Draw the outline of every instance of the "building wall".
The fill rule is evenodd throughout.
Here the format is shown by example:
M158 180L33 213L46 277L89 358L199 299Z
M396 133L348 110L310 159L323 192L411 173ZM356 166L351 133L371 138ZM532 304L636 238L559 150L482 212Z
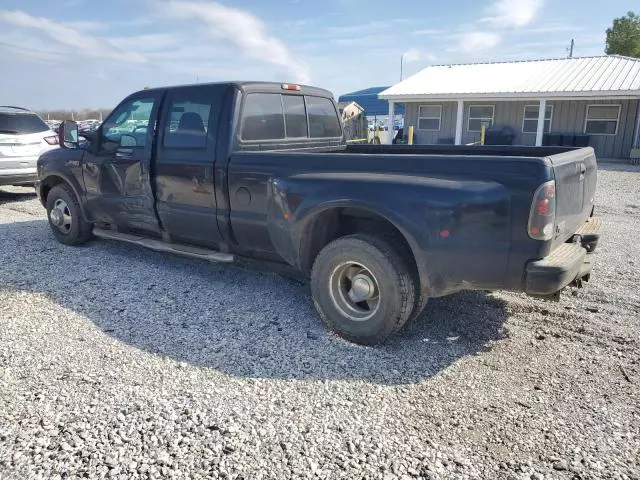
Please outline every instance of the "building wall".
M593 104L612 104L621 105L620 121L617 135L590 135L590 142L599 157L618 158L628 158L634 139L634 129L640 100L602 100L548 101L547 104L554 106L551 124L551 132L584 133L587 106ZM433 102L429 103L406 103L405 129L412 124L415 128L414 133L415 142L421 144L435 144L440 139L455 137L457 102ZM480 132L468 132L469 105L495 105L495 124L509 125L514 128L517 134L513 144L524 145L534 145L536 133L522 133L522 128L525 105L535 105L536 101L508 101L496 102L489 101L485 102L465 102L462 141L466 144L480 141ZM441 131L422 131L418 129L418 106L428 104L442 105Z

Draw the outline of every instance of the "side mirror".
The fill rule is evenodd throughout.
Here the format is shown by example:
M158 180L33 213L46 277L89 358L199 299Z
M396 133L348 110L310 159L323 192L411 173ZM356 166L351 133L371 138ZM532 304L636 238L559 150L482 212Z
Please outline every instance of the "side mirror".
M79 144L78 135L78 127L76 122L70 120L66 120L61 123L58 131L59 145L63 148L77 148Z

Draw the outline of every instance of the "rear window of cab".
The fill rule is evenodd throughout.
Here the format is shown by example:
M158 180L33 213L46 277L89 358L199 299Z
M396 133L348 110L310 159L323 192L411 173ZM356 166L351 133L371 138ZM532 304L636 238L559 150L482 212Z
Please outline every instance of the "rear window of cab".
M276 93L250 93L245 96L242 112L241 123L241 140L246 141L254 141L317 138L334 138L342 136L342 130L336 109L330 98L305 95L291 95Z

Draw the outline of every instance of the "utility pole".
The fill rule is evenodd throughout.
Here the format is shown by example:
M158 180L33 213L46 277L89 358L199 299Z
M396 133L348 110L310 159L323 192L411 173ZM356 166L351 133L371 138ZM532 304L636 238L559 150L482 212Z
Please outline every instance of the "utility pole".
M573 38L572 38L570 43L569 52L569 58L571 58L573 57L574 45L575 43Z
M404 54L405 53L401 54L400 63L400 81L404 80L403 79L403 58Z

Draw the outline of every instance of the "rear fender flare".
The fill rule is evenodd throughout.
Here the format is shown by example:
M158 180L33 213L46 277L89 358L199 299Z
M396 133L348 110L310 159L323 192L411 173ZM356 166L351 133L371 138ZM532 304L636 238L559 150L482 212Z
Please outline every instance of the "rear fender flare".
M351 199L345 200L344 195L337 192L324 191L321 198L315 195L306 196L300 204L298 198L289 195L286 188L278 188L278 181L272 181L270 187L273 193L269 198L267 209L269 235L276 250L289 264L303 271L304 267L303 254L305 250L306 237L314 220L320 215L330 210L348 207L366 211L388 222L396 228L408 243L417 268L423 291L430 284L419 239L411 232L412 221L383 206L380 201L369 199L355 201ZM398 209L406 212L410 209Z

